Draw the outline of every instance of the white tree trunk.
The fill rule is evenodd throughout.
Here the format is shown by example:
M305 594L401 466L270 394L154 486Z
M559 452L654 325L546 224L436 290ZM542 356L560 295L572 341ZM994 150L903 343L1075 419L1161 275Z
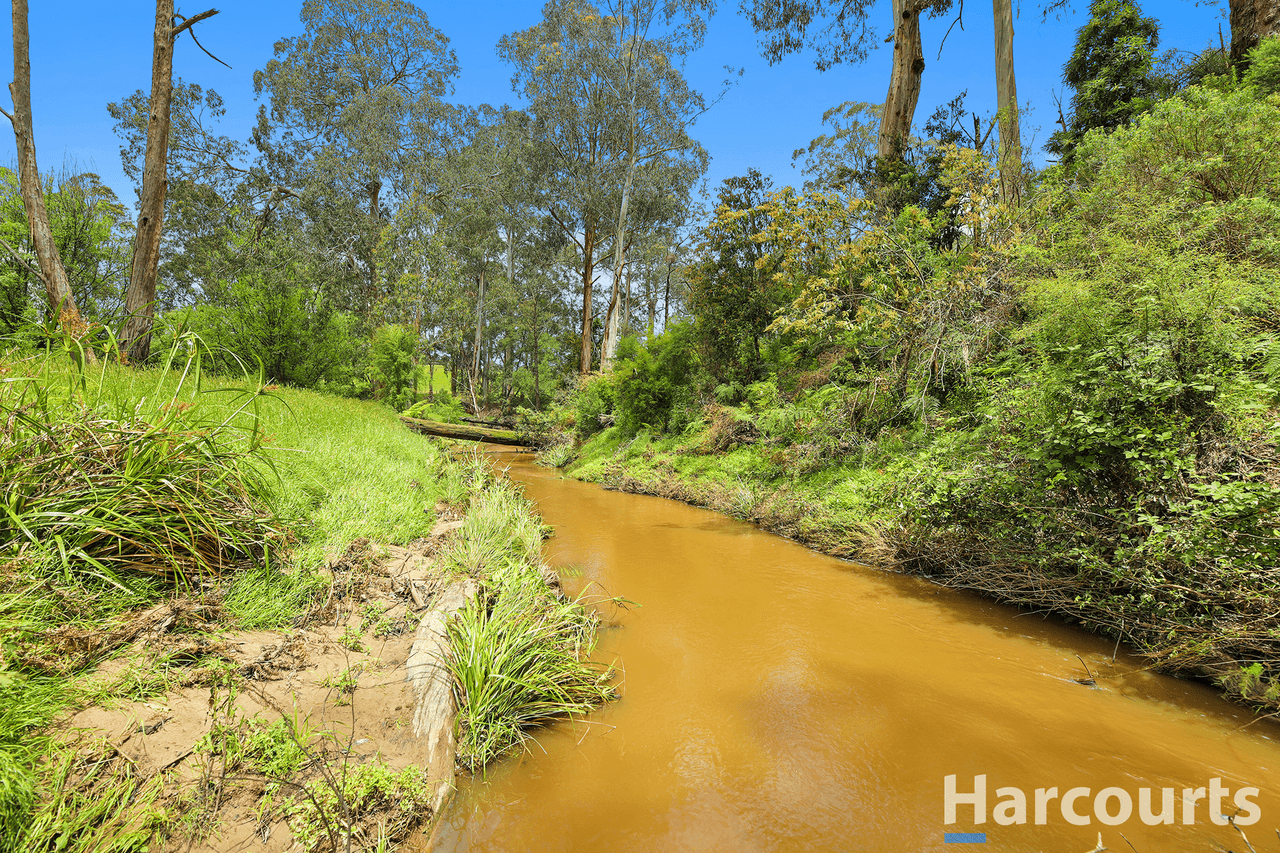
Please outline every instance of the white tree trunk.
M635 130L630 135L630 153L619 211L615 241L615 257L611 298L606 317L606 324L601 357L601 370L608 370L612 365L616 352L619 334L621 309L621 294L629 204L630 196L637 167L637 153L635 149ZM635 116L635 95L633 91L631 103L631 122L634 129Z
M998 103L999 141L998 157L1001 193L1004 202L1017 206L1021 201L1021 150L1019 118L1013 50L1013 31L1011 0L993 0L995 43L995 57Z

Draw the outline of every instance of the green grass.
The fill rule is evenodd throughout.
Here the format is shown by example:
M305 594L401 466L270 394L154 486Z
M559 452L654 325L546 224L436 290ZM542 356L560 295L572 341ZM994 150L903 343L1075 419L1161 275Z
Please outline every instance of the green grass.
M141 406L143 415L190 405L180 414L191 421L226 423L223 437L231 450L247 451L256 446L260 473L271 481L275 511L301 538L298 557L301 563L314 563L358 537L369 537L385 543L403 543L427 534L433 525L433 504L444 495L436 484L445 459L439 447L402 428L394 411L375 402L353 400L299 389L270 387L267 391L251 379L199 376L196 364L183 383L181 370L133 370L104 361L87 369L83 385L69 361L43 356L5 364L9 386L28 385L44 390L54 410L66 406L76 397L92 410L131 411ZM13 382L19 376L30 377L31 383Z
M287 388L265 388L252 378L226 379L203 374L194 340L165 369L131 370L105 360L82 366L58 352L0 356L0 460L7 473L0 522L0 849L45 849L47 833L63 832L66 850L139 849L137 839L149 835L154 822L132 823L147 807L149 792L102 777L92 782L93 798L68 783L84 771L68 769L73 757L43 732L64 707L101 698L103 687L83 685L75 678L112 652L113 633L151 604L179 594L212 601L226 627L267 628L288 625L328 588L315 569L358 537L403 544L430 533L438 499L466 502L464 475L445 476L446 457L440 446L404 429L386 406ZM166 667L158 660L109 688L121 695L148 695L167 686Z
M594 636L595 619L576 602L555 595L539 574L543 529L526 501L507 482L491 482L476 495L463 527L438 556L442 569L479 578L482 591L449 627L450 663L458 706L459 760L474 772L530 738L533 729L565 717L588 713L613 696L609 672L585 660Z
M540 576L541 526L528 503L509 484L495 482L483 456L454 460L442 444L411 432L383 405L202 373L198 341L184 337L166 368L135 371L104 360L85 365L56 352L30 356L0 355L0 460L9 474L0 517L0 849L143 850L171 818L156 806L158 786L140 786L110 760L84 767L82 753L49 737L47 725L69 707L117 698L136 699L163 693L189 676L189 663L142 655L108 686L80 677L138 633L130 628L147 614L186 602L213 616L214 628L269 629L293 624L323 599L330 583L318 569L360 539L400 545L430 534L440 504L471 510L438 558L444 570L479 577L485 593L452 635L457 649L469 648L463 692L464 761L476 768L527 736L529 727L592 709L611 694L602 672L582 660L595 623L582 609L552 593ZM372 811L395 812L398 831L409 825L425 791L417 777L371 772L346 778L348 801L364 798ZM334 817L333 804L320 803L319 812L299 818L314 830ZM172 626L172 632L210 629L203 621Z

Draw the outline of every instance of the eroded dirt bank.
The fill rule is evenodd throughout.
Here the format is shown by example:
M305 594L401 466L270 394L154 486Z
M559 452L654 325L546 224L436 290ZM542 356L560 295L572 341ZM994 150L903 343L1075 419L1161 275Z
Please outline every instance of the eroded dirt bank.
M326 599L288 631L219 632L208 607L175 600L138 616L132 648L100 667L93 677L105 686L136 676L143 661L165 659L173 689L140 701L85 707L61 725L64 737L81 745L83 758L124 765L142 787L157 785L156 804L177 805L185 813L169 831L167 849L219 851L250 850L279 851L332 845L331 832L341 847L340 823L349 823L357 847L402 839L429 821L438 781L452 788L452 754L447 775L427 773L429 744L414 731L415 689L405 670L422 620L448 582L434 567L432 556L462 522L441 521L430 538L403 549L359 540L327 568L332 583ZM333 781L358 773L368 773L372 796L345 803L313 803L298 795L304 785L324 796L337 794ZM192 634L206 621L208 633Z

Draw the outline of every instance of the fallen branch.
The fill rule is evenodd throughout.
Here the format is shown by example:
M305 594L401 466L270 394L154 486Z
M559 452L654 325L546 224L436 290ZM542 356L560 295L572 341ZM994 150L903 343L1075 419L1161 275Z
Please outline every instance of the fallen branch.
M432 786L430 801L433 814L438 814L453 786L456 743L454 733L455 707L452 679L447 660L448 647L447 628L454 616L473 599L479 589L476 582L468 577L451 584L438 598L436 606L423 617L406 664L406 680L412 682L416 698L412 718L412 732L423 748L416 759L427 771L428 784Z

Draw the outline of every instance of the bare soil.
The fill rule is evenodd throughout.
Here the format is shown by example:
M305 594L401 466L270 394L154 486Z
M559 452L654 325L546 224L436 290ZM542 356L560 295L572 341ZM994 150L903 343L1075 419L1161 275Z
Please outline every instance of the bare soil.
M276 631L221 631L211 621L192 634L192 622L201 620L201 605L177 600L137 615L117 638L65 638L87 654L109 642L128 640L123 653L102 664L92 677L105 685L116 683L140 662L161 655L206 662L203 668L174 672L169 692L146 700L85 707L60 725L65 739L79 745L85 755L123 761L127 772L143 781L163 778L162 802L181 804L192 819L174 829L164 849L172 851L283 851L296 849L294 831L279 805L290 795L263 800L272 779L245 770L207 746L211 733L288 720L307 750L307 761L285 789L301 797L297 786L322 781L325 773L338 774L375 760L394 770L425 765L425 745L413 733L414 691L404 672L420 618L446 584L433 569L432 553L462 522L441 521L430 536L408 548L374 546L362 539L329 564L333 582L327 599L297 627ZM224 662L223 675L210 679L207 663L212 656ZM408 831L425 826L432 816L424 813L411 819Z

